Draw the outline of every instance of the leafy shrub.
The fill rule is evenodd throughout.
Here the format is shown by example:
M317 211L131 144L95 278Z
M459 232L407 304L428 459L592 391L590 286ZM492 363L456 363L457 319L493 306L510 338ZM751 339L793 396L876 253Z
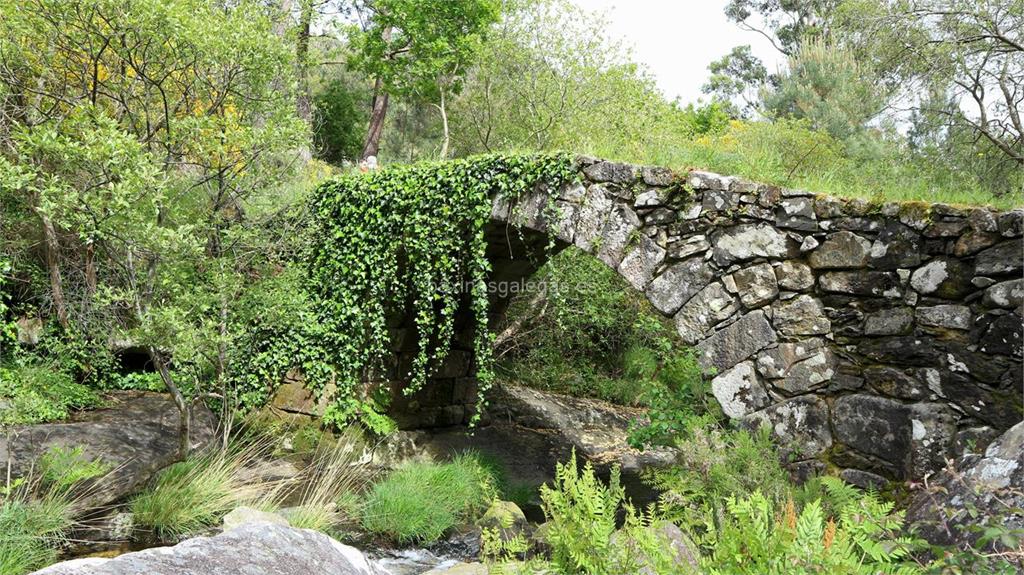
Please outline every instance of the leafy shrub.
M473 456L460 456L447 463L410 462L395 470L384 480L375 484L367 494L362 507L362 525L369 532L386 535L402 543L436 541L448 530L460 522L472 520L484 510L496 494L491 475Z
M792 498L781 506L757 490L747 497L727 497L727 513L715 532L713 553L704 559L704 566L712 573L762 575L800 573L824 573L873 575L879 573L919 573L919 566L908 561L911 551L917 546L913 541L898 534L902 524L902 512L893 512L893 504L881 502L871 494L855 497L843 503L835 517L826 517L820 501L811 501L798 512ZM828 490L851 489L836 478L824 484Z
M73 410L96 406L100 403L100 398L93 390L86 386L75 382L69 374L50 365L34 362L19 363L13 362L8 365L0 367L0 404L9 403L8 407L0 407L0 424L27 424L61 420L67 418Z
M595 574L603 572L609 553L611 536L616 532L616 516L625 499L624 490L620 484L618 467L613 469L607 487L596 476L592 466L588 461L580 473L574 451L572 457L567 463L558 463L552 486L545 485L541 487L541 497L548 528L546 540L551 547L552 560L567 572Z
M754 433L744 429L732 430L722 428L713 417L703 416L689 421L676 443L677 453L675 464L669 468L653 471L646 479L663 493L659 502L663 513L672 520L692 529L702 529L722 513L723 502L729 497L742 497L758 489L768 499L777 503L790 496L791 490L788 473L781 466L778 453L767 430L760 428Z
M574 574L605 575L645 572L660 573L687 573L685 563L668 542L658 534L657 526L660 519L653 513L639 513L626 499L620 481L618 468L613 468L607 485L596 477L593 467L588 461L580 471L574 452L569 462L557 464L553 484L542 486L541 491L544 512L547 520L544 540L551 548L551 560L557 568L551 572ZM617 527L621 517L621 528Z

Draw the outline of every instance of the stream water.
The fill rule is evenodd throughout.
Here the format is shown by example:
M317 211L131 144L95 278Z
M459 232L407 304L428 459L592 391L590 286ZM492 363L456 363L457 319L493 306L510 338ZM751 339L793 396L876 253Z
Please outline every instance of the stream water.
M408 549L404 550L381 552L368 552L367 555L379 565L392 575L419 575L436 568L445 568L450 567L458 563L457 559L435 554L427 549Z

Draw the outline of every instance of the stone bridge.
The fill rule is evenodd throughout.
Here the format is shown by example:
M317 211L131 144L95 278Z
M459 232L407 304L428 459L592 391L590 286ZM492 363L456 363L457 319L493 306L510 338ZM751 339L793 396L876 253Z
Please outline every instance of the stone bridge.
M513 282L529 276L541 263L552 230L561 248L572 244L596 256L644 294L656 310L673 320L681 338L697 348L702 365L714 374L711 389L726 414L737 421L767 423L800 472L832 466L854 481L866 471L894 478L917 478L944 466L945 459L984 443L1022 419L1022 276L1024 212L918 203L877 203L820 196L697 171L677 175L666 169L579 158L580 181L557 190L552 211L546 189L511 202L499 195L494 200L488 239L494 282ZM449 425L464 422L475 396L470 348L472 321L467 317L451 354L427 390L396 400L395 411L406 425ZM394 334L399 366L411 355L409 329L397 324ZM506 302L495 296L493 309L499 316Z

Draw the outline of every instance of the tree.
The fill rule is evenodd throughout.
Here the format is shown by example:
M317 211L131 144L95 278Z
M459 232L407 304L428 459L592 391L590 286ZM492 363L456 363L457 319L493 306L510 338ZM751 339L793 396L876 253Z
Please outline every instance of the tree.
M1019 170L1024 164L1024 125L1020 116L1024 105L1024 4L1018 0L997 0L990 2L976 2L968 0L866 0L851 3L841 12L845 41L891 85L897 88L896 110L914 112L919 120L934 121L948 133L970 132L972 146L992 149Z
M862 132L868 121L875 117L887 104L888 98L877 82L873 82L871 70L855 61L852 53L828 41L813 39L801 43L789 59L788 69L779 74L777 88L762 90L761 97L766 115L774 118L785 117L810 120L812 127L827 132L839 141L846 141Z
M727 17L745 30L754 32L764 37L780 52L791 58L805 40L814 38L825 39L830 38L832 27L832 15L843 0L730 0L724 10ZM768 73L764 65L751 51L749 45L736 47L728 54L710 64L711 77L701 90L720 100L732 102L738 106L739 113L746 116L759 110L757 98L762 88L776 86L779 78Z
M90 334L98 346L107 344L111 330L145 348L181 413L181 452L187 452L191 402L205 396L201 386L208 376L223 382L228 310L250 270L251 259L236 257L249 234L241 233L275 202L275 184L292 171L296 150L306 142L306 127L296 116L293 52L272 32L276 14L263 3L243 1L224 6L199 0L141 0L127 4L117 0L94 0L72 3L56 0L0 1L0 84L6 87L0 113L12 122L0 145L4 158L4 194L23 199L25 222L34 214L48 246L46 261L55 311L62 324L94 327ZM67 275L85 278L73 295L64 288Z
M650 149L675 118L675 111L664 99L643 69L630 62L626 50L604 33L605 20L564 0L526 0L507 3L503 20L491 31L476 64L469 70L463 91L453 104L455 123L452 134L458 154L514 149L541 150L568 148L583 152L621 157L639 149Z
M350 27L348 36L353 52L349 65L373 78L374 84L369 126L361 157L377 156L390 96L402 95L428 99L436 104L447 127L447 98L457 87L487 28L499 18L499 7L496 0L366 0L355 5L361 25ZM448 132L446 127L442 155L446 155Z

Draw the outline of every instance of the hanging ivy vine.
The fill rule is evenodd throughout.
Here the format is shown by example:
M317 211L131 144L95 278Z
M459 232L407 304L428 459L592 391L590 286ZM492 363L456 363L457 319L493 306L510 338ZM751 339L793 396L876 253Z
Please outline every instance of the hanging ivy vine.
M366 174L349 175L324 183L313 196L314 225L310 250L307 257L309 288L319 300L319 319L336 359L338 391L352 393L373 370L382 370L390 349L389 315L411 313L418 338L418 349L408 373L399 375L408 381L407 394L420 389L447 355L455 331L455 318L466 285L475 322L474 352L479 393L475 421L483 407L483 396L493 383L491 337L488 331L488 299L486 279L491 267L486 257L485 227L491 215L492 197L497 193L513 199L543 183L551 193L576 176L570 155L560 153L540 155L488 155L461 160L396 167Z

